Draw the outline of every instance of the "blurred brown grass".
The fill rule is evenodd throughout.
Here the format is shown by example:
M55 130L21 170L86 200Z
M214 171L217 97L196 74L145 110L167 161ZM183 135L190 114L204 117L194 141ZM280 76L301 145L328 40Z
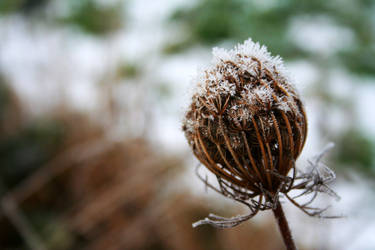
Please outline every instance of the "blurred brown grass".
M50 158L26 176L20 179L15 186L7 187L7 191L2 198L2 211L0 219L0 244L3 249L114 249L168 249L172 250L227 249L283 249L280 238L271 220L261 224L250 222L231 230L220 230L209 227L193 229L191 223L207 215L211 210L203 199L195 197L187 191L173 191L172 181L183 174L184 159L179 156L162 154L149 144L146 138L125 139L121 141L108 139L107 130L86 115L62 107L43 118L56 121L64 128L63 138L55 148ZM5 115L9 114L9 119L3 118L0 127L2 140L14 133L19 133L23 126L22 107L13 93L11 100L6 107Z

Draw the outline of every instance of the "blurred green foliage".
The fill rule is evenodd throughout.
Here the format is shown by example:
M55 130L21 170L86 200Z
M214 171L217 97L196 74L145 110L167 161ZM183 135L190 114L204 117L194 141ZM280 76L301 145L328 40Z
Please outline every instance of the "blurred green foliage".
M135 63L131 63L123 62L118 66L117 71L117 76L121 78L134 78L140 75L141 71L140 66Z
M26 18L31 16L27 14L36 14L31 17L38 19L39 18L48 24L54 24L55 21L68 27L74 27L88 34L100 36L109 34L117 30L123 26L124 20L124 11L125 1L120 1L109 4L100 3L95 0L63 0L65 1L53 0L0 0L0 15L21 14ZM55 13L56 8L49 8L52 6L58 2L61 9L66 10L61 17L59 12ZM49 15L44 14L49 13Z
M81 0L79 1L69 1L69 7L70 11L68 15L58 20L65 24L76 26L85 32L94 35L105 35L110 33L122 27L123 21L123 4L119 2L119 3L111 5L99 5L96 1L92 0Z
M51 0L1 0L0 3L0 14L9 14L17 12L20 12L26 14L31 13L37 10L39 10L45 7L50 1Z
M347 131L341 136L337 142L337 146L335 150L336 154L334 159L338 164L342 166L356 167L366 172L372 172L372 174L375 174L375 146L373 141L367 136L363 134L363 132L354 129L350 129L352 130Z
M331 57L333 63L341 62L345 67L355 73L375 75L375 20L374 16L375 10L375 1L367 0L334 0L330 1L316 0L283 0L279 1L237 0L232 1L220 0L202 0L192 7L178 9L172 16L170 21L179 22L187 28L190 34L186 41L181 42L186 47L199 43L213 45L224 40L240 42L250 37L254 40L267 45L273 53L281 55L289 60L293 59L306 58L314 59L316 55L299 47L294 41L290 34L291 22L297 17L328 17L334 24L347 29L352 33L354 43L336 52L336 57ZM177 43L174 47L178 47Z
M261 9L252 1L234 0L236 1L214 0L203 0L196 6L190 9L185 9L177 10L172 17L172 21L180 21L187 25L191 33L191 42L201 42L205 44L212 45L224 39L239 41L245 40L249 37L268 45L274 51L280 54L298 54L302 52L290 43L288 35L286 31L288 24L288 15L291 15L291 11L282 4L278 5L273 8Z
M170 54L180 53L190 46L191 46L192 42L187 39L184 39L184 38L179 41L171 41L166 43L162 49L162 53L166 55L172 55Z

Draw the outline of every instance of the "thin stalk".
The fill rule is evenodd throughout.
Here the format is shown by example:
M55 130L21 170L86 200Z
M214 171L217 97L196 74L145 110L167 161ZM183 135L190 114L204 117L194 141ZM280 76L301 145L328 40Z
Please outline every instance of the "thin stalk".
M279 201L277 201L277 205L275 209L273 209L273 212L276 219L284 242L287 250L297 250L297 249L293 240L291 232L289 228L289 226L283 210L281 205Z

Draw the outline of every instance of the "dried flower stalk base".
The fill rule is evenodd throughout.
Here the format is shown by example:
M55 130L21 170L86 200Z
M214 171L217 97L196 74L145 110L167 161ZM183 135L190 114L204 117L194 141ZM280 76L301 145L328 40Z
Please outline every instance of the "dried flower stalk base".
M310 162L311 170L307 173L296 172L295 162L302 150L306 139L307 129L307 121L302 102L293 86L292 81L287 75L280 57L272 57L265 47L253 42L249 39L231 50L227 50L215 48L213 52L214 56L213 64L201 72L195 80L197 89L192 98L192 102L186 114L183 124L183 129L194 154L202 164L216 176L218 183L217 187L211 184L197 172L200 179L209 187L227 197L246 205L251 210L248 215L226 218L211 214L204 220L194 223L193 226L208 224L221 228L233 227L253 217L258 211L272 209L278 219L282 234L289 232L281 223L287 223L283 215L279 197L284 196L308 215L321 217L325 209L317 209L309 206L316 197L318 192L325 192L332 195L337 196L326 184L334 179L333 172L320 164L320 160L325 151L314 160ZM304 204L298 203L295 199L303 195L311 195L310 201ZM288 193L292 190L302 190L298 197L291 197ZM288 175L291 169L293 174ZM296 249L289 246L288 249ZM283 217L285 221L279 220Z

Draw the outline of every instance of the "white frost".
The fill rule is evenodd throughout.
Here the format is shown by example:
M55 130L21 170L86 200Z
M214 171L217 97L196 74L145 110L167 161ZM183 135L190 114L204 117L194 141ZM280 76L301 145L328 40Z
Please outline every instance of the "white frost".
M222 62L231 61L241 66L252 66L247 68L242 68L247 70L252 71L254 67L254 62L251 60L245 60L248 58L255 58L264 66L270 69L275 67L279 73L285 77L288 75L283 64L283 59L279 56L272 56L265 45L261 45L257 42L253 42L251 37L242 44L238 44L234 49L228 50L220 48L213 48L213 64L219 64Z
M270 103L272 100L272 94L271 90L266 87L262 86L260 87L254 88L253 93L259 97L263 103Z
M204 96L209 99L220 93L221 94L226 94L235 95L236 91L236 87L234 83L229 83L226 79L229 75L238 81L239 80L238 76L246 72L253 76L257 75L258 67L266 68L271 72L277 71L277 75L273 76L285 81L289 84L292 84L287 72L284 67L281 57L271 55L266 46L261 46L258 42L254 43L251 39L247 39L243 44L239 44L232 49L229 50L215 47L212 52L213 56L212 64L209 66L199 71L197 77L193 80L197 87L196 93L200 96ZM262 98L268 99L269 95L263 90L258 92Z
M200 70L197 75L193 80L196 87L195 95L192 97L197 109L204 106L211 112L218 112L216 105L218 96L226 95L235 96L242 96L247 105L254 105L261 101L262 103L275 103L279 109L287 112L295 108L294 98L282 99L277 95L278 100L274 101L273 88L265 85L271 86L273 80L265 75L265 68L272 74L271 78L275 79L280 85L287 90L291 90L292 95L294 90L292 81L284 67L283 62L280 56L272 56L266 46L262 46L257 42L253 42L250 38L242 44L240 44L229 50L221 48L213 48L213 59L211 65ZM251 115L249 111L243 112L236 111L236 107L228 112L230 119L237 117L237 121L249 119ZM242 81L244 76L256 79L254 83L259 85L256 81L262 81L260 87L249 83L239 90L236 85Z
M194 133L196 125L197 125L197 122L192 120L193 119L185 119L183 122L183 123L185 126L187 131L191 133Z

